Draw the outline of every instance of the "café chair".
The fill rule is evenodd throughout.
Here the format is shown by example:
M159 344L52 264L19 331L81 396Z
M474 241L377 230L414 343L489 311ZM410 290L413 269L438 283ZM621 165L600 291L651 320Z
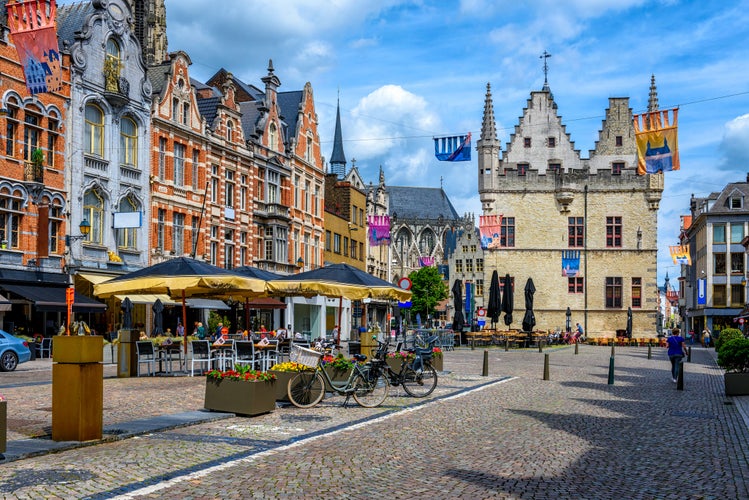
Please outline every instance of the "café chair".
M157 355L155 351L153 343L150 341L136 341L137 365L137 376L141 376L141 364L146 364L148 376L151 376L155 374L155 364L157 360Z
M254 346L254 342L250 341L237 341L234 345L234 357L233 361L234 365L249 364L252 369L256 369L258 361Z
M216 358L214 358L210 346L210 342L207 340L195 340L191 342L192 354L190 376L194 376L194 369L196 364L200 365L205 364L206 366L206 370L210 370Z

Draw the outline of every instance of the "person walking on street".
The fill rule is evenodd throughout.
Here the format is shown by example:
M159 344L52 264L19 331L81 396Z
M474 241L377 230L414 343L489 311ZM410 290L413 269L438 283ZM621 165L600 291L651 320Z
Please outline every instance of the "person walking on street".
M707 348L708 346L709 348L711 337L711 333L710 331L706 326L703 330L702 335L703 346Z
M678 378L679 372L683 358L684 358L686 349L685 344L685 339L680 336L680 329L677 327L672 330L672 335L667 339L668 349L668 354L671 364L672 381L676 383Z

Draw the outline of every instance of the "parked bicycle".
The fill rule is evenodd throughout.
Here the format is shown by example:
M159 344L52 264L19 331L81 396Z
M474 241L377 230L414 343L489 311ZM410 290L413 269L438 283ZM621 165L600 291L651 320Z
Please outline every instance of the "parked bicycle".
M377 340L378 348L372 360L372 371L382 372L393 386L401 385L407 394L419 398L425 397L432 393L437 386L438 378L437 373L431 363L433 348L439 337L435 336L424 340L423 347L417 346L406 351L414 354L414 359L410 362L406 357L402 360L400 370L396 372L390 368L386 361L389 346L389 342L384 342Z
M388 380L381 371L371 371L372 364L362 364L368 356L359 354L353 356L355 360L354 367L347 381L333 381L320 363L324 354L318 351L293 345L290 354L290 360L311 368L301 372L289 380L287 388L288 397L292 404L300 408L309 408L318 404L324 398L326 383L335 393L353 398L362 407L375 407L381 405L388 396L390 384Z

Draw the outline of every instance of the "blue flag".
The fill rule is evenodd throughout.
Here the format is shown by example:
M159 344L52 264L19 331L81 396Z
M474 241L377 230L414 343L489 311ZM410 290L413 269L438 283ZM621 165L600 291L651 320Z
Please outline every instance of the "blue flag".
M470 132L465 136L458 136L434 138L435 148L435 155L438 160L443 161L471 161L471 134Z

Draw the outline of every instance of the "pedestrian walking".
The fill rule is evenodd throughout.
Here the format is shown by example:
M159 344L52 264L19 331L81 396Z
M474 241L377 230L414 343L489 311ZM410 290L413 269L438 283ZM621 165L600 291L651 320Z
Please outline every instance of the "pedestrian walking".
M710 331L706 326L703 330L702 335L703 346L707 348L708 346L709 348L711 337L711 333Z
M668 349L668 354L671 364L672 381L676 383L678 378L679 372L681 368L681 364L686 353L685 340L680 334L680 329L677 327L672 330L672 335L667 339Z

